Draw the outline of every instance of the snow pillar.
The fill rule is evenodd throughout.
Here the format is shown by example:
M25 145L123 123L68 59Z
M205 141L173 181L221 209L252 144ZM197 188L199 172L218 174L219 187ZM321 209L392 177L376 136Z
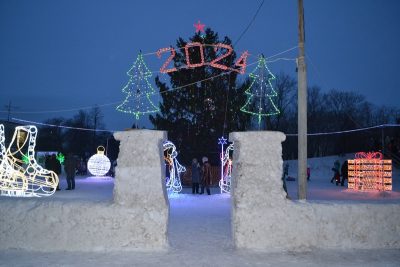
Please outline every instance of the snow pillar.
M283 185L282 180L278 178L282 176L282 147L281 143L285 140L285 135L280 132L268 132L258 131L256 132L234 132L229 135L229 140L234 142L232 181L232 226L234 242L237 247L262 247L266 237L260 234L264 234L265 221L263 221L266 211L275 206L281 206L286 198L286 194L283 189Z
M230 141L234 141L232 184L231 188L232 200L232 227L234 244L238 248L273 251L280 250L306 250L314 248L337 249L375 249L387 248L396 249L400 248L400 205L396 203L356 203L341 201L332 201L326 202L312 201L308 202L287 199L283 189L282 174L282 149L281 144L285 139L284 133L276 132L236 132L230 134Z
M131 130L129 131L118 132L114 134L116 140L120 141L120 149L117 161L116 173L114 189L114 202L121 205L134 207L141 206L149 206L168 212L168 199L165 192L165 166L163 158L163 143L167 138L166 132L161 131L143 130Z

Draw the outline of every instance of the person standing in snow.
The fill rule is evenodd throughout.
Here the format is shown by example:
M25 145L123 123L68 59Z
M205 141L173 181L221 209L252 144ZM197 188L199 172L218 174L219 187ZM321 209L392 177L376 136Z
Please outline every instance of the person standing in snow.
M211 168L211 166L209 162L207 157L203 157L202 160L203 164L202 169L201 190L200 194L203 194L204 192L204 188L206 188L207 194L210 195L210 187L212 183Z
M200 173L200 165L195 157L194 159L193 157L191 169L192 171L192 176L191 174L192 182L192 194L198 194L199 192Z
M66 173L66 177L68 186L66 190L74 190L75 188L75 177L77 165L76 159L73 157L72 153L68 153L64 163L64 169Z
M341 182L341 186L344 186L344 181L348 179L348 164L347 160L345 160L341 168L341 174L342 178Z
M339 184L340 180L340 164L339 160L336 160L334 163L334 165L332 169L332 170L334 173L334 174L331 180L331 182L332 184L334 179L335 181L337 186Z

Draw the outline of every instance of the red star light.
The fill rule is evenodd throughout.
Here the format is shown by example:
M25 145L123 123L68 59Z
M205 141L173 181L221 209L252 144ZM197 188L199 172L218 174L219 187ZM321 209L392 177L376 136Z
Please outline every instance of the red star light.
M194 26L196 29L196 33L199 32L204 32L204 30L205 24L201 24L199 20L197 24L194 24Z

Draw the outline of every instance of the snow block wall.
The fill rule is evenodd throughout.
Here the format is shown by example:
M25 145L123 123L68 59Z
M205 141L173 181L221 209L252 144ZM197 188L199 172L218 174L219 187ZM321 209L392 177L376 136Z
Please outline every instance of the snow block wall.
M236 132L230 134L229 139L235 143L235 149L233 154L232 215L232 227L234 243L237 248L274 251L279 250L306 250L314 248L359 249L390 248L400 248L400 204L364 203L354 203L341 201L323 202L300 202L287 199L282 184L282 148L281 144L285 139L285 134L278 132Z
M27 198L21 199L2 199L0 206L0 249L8 249L12 248L39 251L106 251L137 250L152 250L165 249L167 245L168 201L163 189L164 183L164 169L162 143L166 138L166 132L143 130L116 132L114 137L120 141L120 152L116 172L113 202L76 201L72 200L68 202L51 200L51 197L38 199Z

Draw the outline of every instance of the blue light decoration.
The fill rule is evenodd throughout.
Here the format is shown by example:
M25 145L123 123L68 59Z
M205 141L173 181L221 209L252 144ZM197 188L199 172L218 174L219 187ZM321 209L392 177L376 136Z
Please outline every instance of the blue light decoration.
M133 114L138 121L140 116L140 115L158 112L159 110L151 100L150 97L155 94L155 91L148 79L153 75L144 62L142 53L139 53L137 58L133 65L127 73L130 78L126 86L121 91L127 94L125 100L121 104L116 107L116 110L126 113Z
M182 188L180 177L181 173L186 171L186 168L179 163L177 159L178 151L177 153L176 148L174 144L170 141L166 141L163 145L164 153L164 158L168 166L169 170L169 177L167 177L166 185L168 193L169 192L177 193L181 192Z
M280 112L271 98L277 97L277 93L273 88L271 81L275 79L275 77L270 71L266 64L266 60L263 55L259 57L257 67L249 75L252 81L249 87L245 92L248 98L245 104L241 107L241 111L258 117L258 124L260 129L260 126L262 117L265 117L279 114Z
M233 151L234 147L234 143L232 143L226 148L225 152L223 151L221 155L221 169L222 167L221 173L221 177L222 177L219 183L219 186L221 190L221 193L230 193L231 187L232 166L232 160L230 156Z

